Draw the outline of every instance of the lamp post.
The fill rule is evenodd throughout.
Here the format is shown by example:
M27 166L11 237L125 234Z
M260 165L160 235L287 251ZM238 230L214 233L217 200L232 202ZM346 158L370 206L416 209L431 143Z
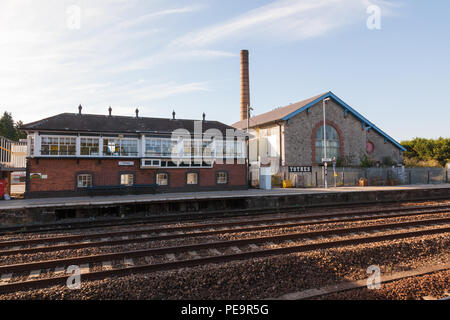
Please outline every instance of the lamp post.
M327 164L328 158L327 160L326 141L326 111L325 104L331 99L329 98L325 98L327 99L323 99L323 154L324 158L322 160L324 164L324 186L326 190L328 186L327 181Z
M249 136L249 132L250 114L250 110L254 110L248 104L247 107L247 135L246 139L247 143L246 142L247 150L247 178L249 185L251 184L250 177L250 162L249 155L250 149L249 142L250 144Z

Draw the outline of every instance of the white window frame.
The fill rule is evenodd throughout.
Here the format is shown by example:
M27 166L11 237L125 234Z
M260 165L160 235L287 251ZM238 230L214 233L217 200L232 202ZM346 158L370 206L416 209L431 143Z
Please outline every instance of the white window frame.
M169 184L169 177L168 173L162 172L158 173L156 173L155 181L157 185L166 186ZM160 175L164 175L166 176L165 180L166 182L165 184L161 184L158 176Z
M79 136L78 146L80 146L76 149L79 151L77 155L81 157L97 157L101 156L102 152L101 145L102 137L98 136ZM81 154L81 150L82 146L81 145L81 140L83 139L94 139L98 140L98 154L96 155L92 155L91 152L87 155L83 155Z
M77 188L84 188L91 187L93 184L93 179L92 174L78 174L77 177ZM82 178L85 177L89 177L89 180L90 184L88 185L84 185L80 186L80 178ZM83 179L82 180L82 182L85 182Z
M134 174L130 173L120 173L120 185L127 186L133 186L135 183L134 178ZM127 178L127 183L124 183L123 181L123 177L126 176ZM129 181L131 175L131 183L130 185Z
M137 138L130 138L110 137L102 137L101 142L102 140L102 156L105 157L112 157L131 158L135 158L139 157L139 139ZM118 141L118 154L107 154L103 152L104 146L104 141L106 140L113 140ZM134 155L122 155L122 143L128 141L135 141L136 143L136 151Z
M77 155L77 136L67 135L40 135L39 144L40 147L39 152L40 156L45 157L76 157ZM58 154L42 154L42 142L43 138L51 138L58 139L58 145L57 143L58 149ZM75 139L75 153L73 154L60 154L61 148L61 138L67 139ZM49 153L51 153L51 147L49 147ZM50 146L56 144L47 144ZM35 151L36 153L36 149L35 147ZM36 148L36 143L35 146Z
M197 172L187 172L186 175L186 185L198 185L199 183L199 173ZM188 176L190 175L194 175L196 176L195 183L189 183Z

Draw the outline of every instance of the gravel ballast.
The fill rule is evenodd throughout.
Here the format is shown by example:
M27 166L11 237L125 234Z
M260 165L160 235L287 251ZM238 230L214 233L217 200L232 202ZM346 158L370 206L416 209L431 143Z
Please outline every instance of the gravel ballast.
M1 295L0 299L254 299L275 298L284 294L337 283L347 280L358 280L367 278L366 268L371 265L378 265L382 273L387 273L415 269L427 266L449 263L450 233L446 234L360 245L348 247L319 250L315 251L226 263L218 265L207 265L184 269L123 277L83 283L81 290L70 290L62 286ZM404 286L397 294L394 286L390 290L386 287L387 292L384 299L406 299L408 287ZM435 285L431 281L429 291L436 295L445 295L439 281ZM410 288L416 293L410 297L415 298L430 294L420 286L415 286ZM448 274L444 273L443 281L448 280Z

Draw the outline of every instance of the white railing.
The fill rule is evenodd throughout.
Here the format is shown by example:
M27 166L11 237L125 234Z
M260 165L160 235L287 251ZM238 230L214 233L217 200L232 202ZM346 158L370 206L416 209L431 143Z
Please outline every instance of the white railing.
M27 147L27 142L15 142L3 137L0 137L0 163L3 167L8 168L12 168L23 169L26 167Z

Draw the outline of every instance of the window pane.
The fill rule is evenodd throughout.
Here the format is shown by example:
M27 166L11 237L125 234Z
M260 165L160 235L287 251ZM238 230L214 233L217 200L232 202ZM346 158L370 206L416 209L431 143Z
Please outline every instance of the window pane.
M79 175L78 176L78 184L77 184L79 188L83 188L92 186L92 176L89 174L81 174Z
M80 138L80 154L83 155L98 155L99 153L99 138Z
M156 176L156 183L159 185L168 185L168 175L165 173L158 173Z
M134 179L133 174L121 174L121 185L129 185L127 186L133 185Z
M335 157L337 159L340 154L340 143L339 136L335 128L331 126L327 125L326 128L326 148L327 158L331 158ZM316 140L315 144L316 148L316 162L321 163L324 156L323 125L316 131Z
M226 184L227 182L227 173L225 172L218 172L217 174L217 178L216 180L217 184Z
M137 156L138 154L138 147L137 140L135 139L124 139L120 141L121 145L120 154L122 156Z
M187 184L197 184L198 182L198 174L196 173L188 173L187 176Z
M151 139L146 139L146 150L145 152L147 156L160 156L161 154L161 139L157 138L149 138Z

